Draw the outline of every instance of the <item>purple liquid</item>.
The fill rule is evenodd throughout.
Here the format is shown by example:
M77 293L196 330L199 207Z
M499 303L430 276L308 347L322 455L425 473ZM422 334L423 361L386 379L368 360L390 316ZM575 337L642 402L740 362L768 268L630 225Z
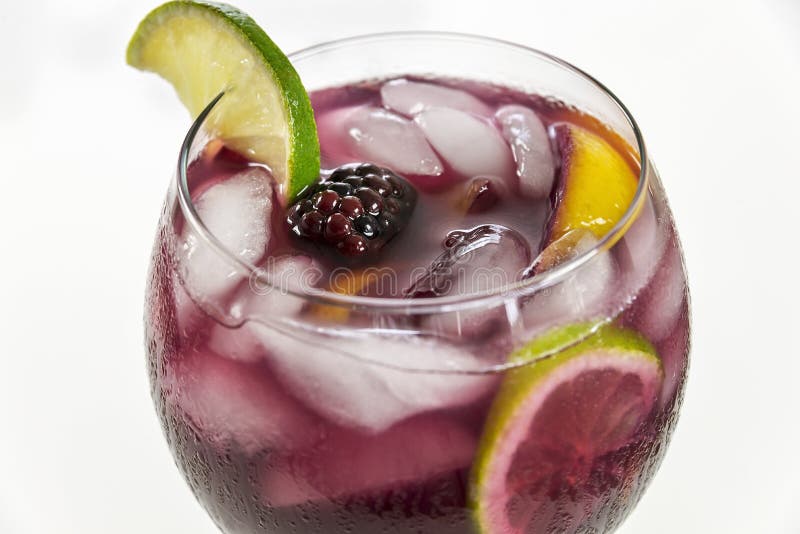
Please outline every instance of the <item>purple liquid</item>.
M152 394L177 463L198 499L225 532L262 533L479 533L469 502L473 499L470 475L491 406L503 378L503 372L468 375L395 371L342 357L327 374L289 364L318 359L323 367L334 357L315 346L247 322L236 330L218 323L178 273L183 271L172 248L187 232L179 213L165 212L154 253L146 316ZM619 525L638 500L660 462L675 423L688 363L688 301L681 255L666 200L656 182L647 205L630 231L606 256L612 268L602 284L615 288L597 296L595 311L644 336L656 347L665 373L654 407L631 435L614 449L593 455L521 446L513 465L535 472L516 511L508 509L516 533L610 531ZM435 178L405 173L419 190L419 201L409 226L382 251L375 266L392 268L398 282L360 287L361 295L401 297L418 273L443 253L442 242L450 232L492 223L514 230L517 241L502 253L511 270L539 253L550 208L549 200L525 198L511 176L501 177L507 190L487 208L465 214L466 179L442 157L443 173ZM275 303L277 311L309 324L353 326L415 326L458 346L457 351L490 364L502 363L518 342L520 326L499 310L484 310L453 325L452 316L375 316L368 313L331 314L308 302L295 307L288 297ZM466 91L492 111L505 104L519 104L534 110L547 126L560 122L573 123L600 135L629 159L625 142L595 119L539 97L475 83L440 82ZM380 83L322 90L311 95L319 125L324 169L355 160L340 144L344 132L331 129L328 119L343 108L380 105ZM286 231L283 210L275 196L269 223L270 242L259 262L288 255L309 255L323 274L318 287L327 287L330 273L342 263L336 255L293 241ZM252 164L226 150L209 150L190 167L190 183L194 199ZM596 400L573 395L565 384L561 405L556 393L536 419L551 432L561 432L567 418L590 421L603 415L591 412ZM563 324L580 320L572 308L545 306L542 312L522 313L521 327L545 325L542 313ZM247 297L246 279L213 298L234 307ZM337 398L344 392L368 383L348 380L363 370L382 387ZM308 387L309 377L321 379L345 376L333 386ZM636 391L637 383L619 385L621 396ZM445 392L428 400L425 395L438 390ZM382 397L384 389L394 391L388 400ZM600 443L589 443L591 450L603 449Z

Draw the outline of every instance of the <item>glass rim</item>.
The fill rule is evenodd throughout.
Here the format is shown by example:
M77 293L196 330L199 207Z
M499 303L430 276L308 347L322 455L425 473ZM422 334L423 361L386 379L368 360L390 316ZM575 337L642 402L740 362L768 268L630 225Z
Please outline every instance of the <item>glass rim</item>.
M355 44L364 44L386 41L402 41L424 39L482 44L530 54L551 62L576 74L589 82L608 97L622 113L633 132L639 153L640 169L637 188L621 219L590 248L565 262L530 278L485 291L459 295L410 299L348 295L322 289L311 288L301 291L276 286L261 276L262 270L250 262L236 256L222 244L204 224L196 209L189 190L187 174L193 144L207 117L215 106L224 96L224 91L216 96L196 118L189 129L180 148L176 176L178 202L186 220L196 234L230 263L247 273L251 280L256 277L259 282L292 296L326 305L379 311L385 313L443 313L483 307L493 307L505 301L527 295L556 284L589 263L597 255L609 249L624 236L645 200L649 184L649 161L643 136L635 119L623 102L602 83L581 69L562 59L534 48L500 39L466 33L435 31L394 31L356 35L325 42L301 49L288 55L291 62L300 61L320 53Z

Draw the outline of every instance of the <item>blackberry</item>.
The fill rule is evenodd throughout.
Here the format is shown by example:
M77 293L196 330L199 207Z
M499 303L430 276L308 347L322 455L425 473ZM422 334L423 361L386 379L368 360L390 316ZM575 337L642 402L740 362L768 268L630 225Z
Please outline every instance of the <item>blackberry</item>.
M286 222L290 232L297 237L332 246L342 255L350 257L364 257L379 250L406 226L416 205L417 193L413 186L405 179L388 169L367 163L345 165L334 170L326 179L304 191L298 199L287 211Z

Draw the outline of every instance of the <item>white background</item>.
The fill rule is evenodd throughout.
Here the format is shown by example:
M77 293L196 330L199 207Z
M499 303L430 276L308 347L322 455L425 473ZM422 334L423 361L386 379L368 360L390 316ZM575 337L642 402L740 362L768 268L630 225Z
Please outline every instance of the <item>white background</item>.
M800 428L798 324L798 247L800 108L800 4L796 0L642 1L468 1L238 0L286 51L346 35L392 29L443 29L487 34L547 50L588 70L615 91L637 116L668 191L686 250L694 308L694 344L689 385L682 417L667 458L643 501L621 531L625 533L800 533ZM157 1L108 0L27 2L3 0L0 10L0 315L0 534L214 533L213 527L174 469L150 402L145 374L141 324L146 266L160 206L189 118L165 83L124 66L125 44L139 20Z

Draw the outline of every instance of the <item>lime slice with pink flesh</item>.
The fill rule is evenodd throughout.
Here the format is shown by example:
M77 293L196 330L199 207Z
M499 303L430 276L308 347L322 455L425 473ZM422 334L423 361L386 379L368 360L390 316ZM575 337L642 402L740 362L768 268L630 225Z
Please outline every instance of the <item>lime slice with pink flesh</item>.
M547 488L572 484L577 492L587 479L571 471L575 465L592 465L592 461L627 445L635 438L653 409L663 378L661 362L652 346L637 333L612 326L604 326L588 336L591 325L573 325L546 334L512 355L511 360L522 365L509 371L490 410L471 475L470 504L481 532L489 534L512 534L538 531L536 495L547 495Z
M248 15L228 5L209 2L173 1L156 8L143 19L131 40L127 53L128 63L136 68L157 73L170 82L194 118L221 92L226 93L204 125L211 135L221 138L227 146L254 161L268 164L285 198L291 200L300 191L319 177L319 145L313 111L307 94L297 73L286 56Z

